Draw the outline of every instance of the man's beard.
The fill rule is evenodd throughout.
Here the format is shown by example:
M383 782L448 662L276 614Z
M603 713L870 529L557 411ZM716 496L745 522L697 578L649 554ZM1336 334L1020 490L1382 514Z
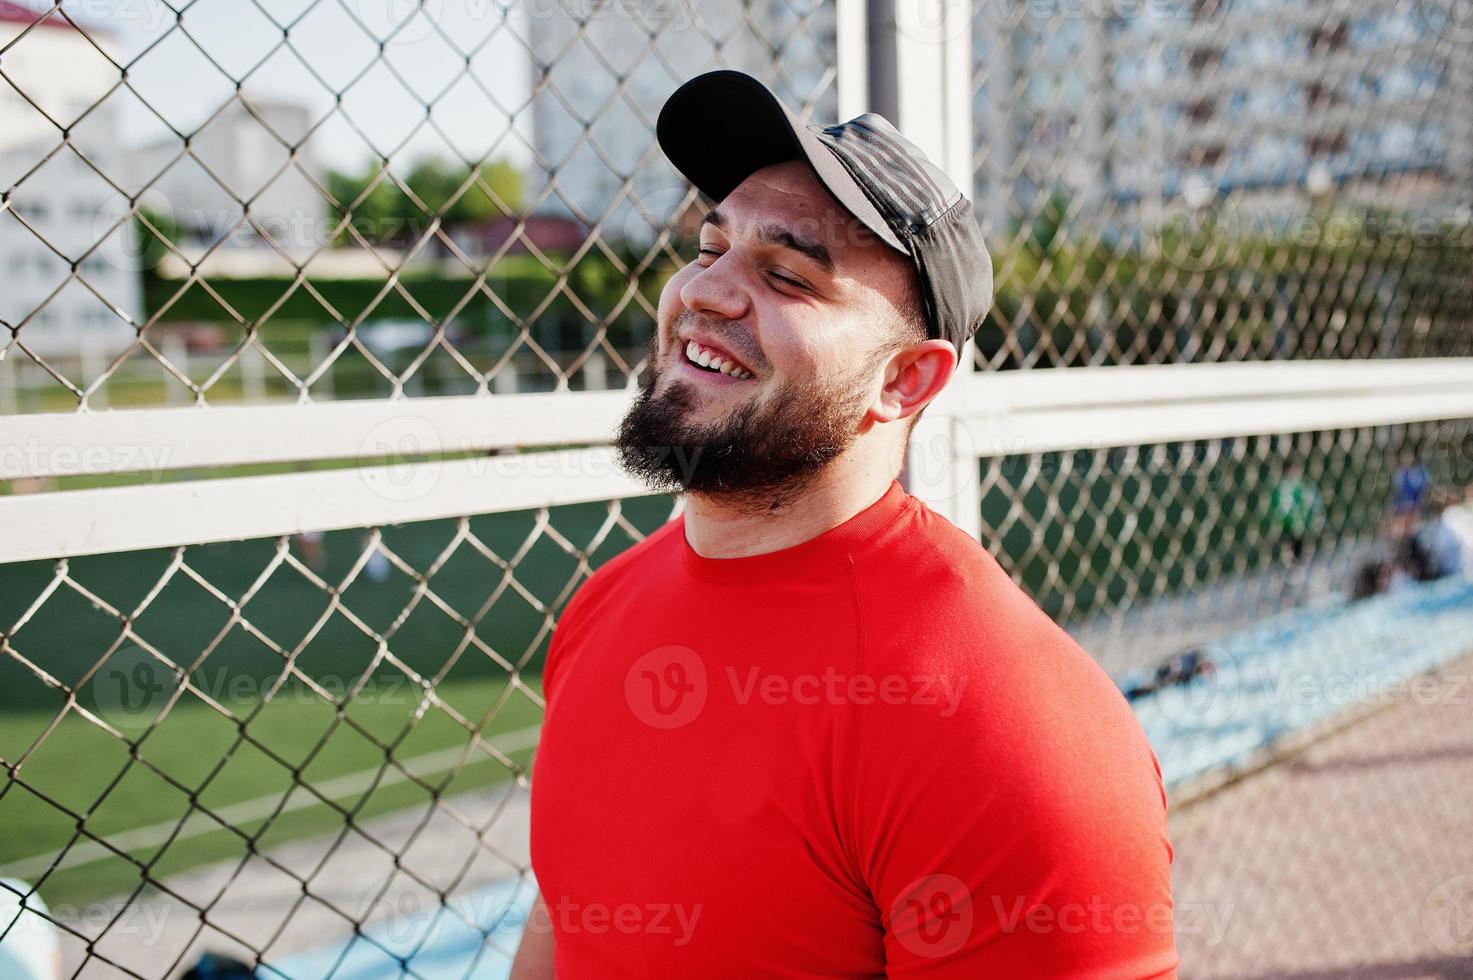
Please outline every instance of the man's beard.
M672 380L661 396L654 395L663 373L652 339L638 398L623 418L615 445L623 468L658 492L702 494L750 510L775 510L803 493L829 464L853 443L869 399L865 386L877 361L875 352L853 372L837 378L800 382L785 382L765 403L755 397L735 407L727 418L699 424L687 421L704 396L695 381Z

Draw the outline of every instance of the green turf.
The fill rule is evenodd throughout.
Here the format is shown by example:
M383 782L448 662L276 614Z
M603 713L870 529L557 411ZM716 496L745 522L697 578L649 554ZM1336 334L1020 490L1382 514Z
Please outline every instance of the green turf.
M1166 595L1266 568L1280 560L1279 539L1271 520L1272 495L1286 459L1301 459L1325 504L1324 520L1309 540L1317 548L1374 538L1388 503L1397 456L1404 447L1425 461L1441 485L1452 485L1461 449L1449 435L1433 429L1388 428L1379 430L1381 443L1305 454L1300 434L1007 456L979 461L983 536L999 543L1005 565L1050 616L1067 622L1132 604L1143 597Z
M318 799L270 820L270 813L230 818L234 833L208 820L208 832L175 840L138 840L122 848L149 868L145 871L116 854L50 873L41 889L51 902L76 902L134 888L143 878L162 879L204 862L242 858L253 848L266 848L297 837L342 829L350 813L356 821L402 807L429 805L433 797L452 796L512 777L531 754L525 747L508 752L510 766L478 747L461 768L447 760L408 765L425 785L416 784L386 762L386 745L399 763L439 750L468 747L472 736L442 708L429 706L415 719L421 701L412 687L382 685L370 699L354 699L342 710L303 689L284 692L270 703L236 703L231 718L188 696L160 717L109 711L110 720L125 725L131 746L74 712L41 739L53 716L42 712L8 712L0 722L0 754L25 762L0 799L0 867L37 856L53 857L69 847L79 819L90 835L103 837L184 818L197 805L218 813L222 807L267 797L274 803L290 798L296 785L323 787L335 777L381 772L388 784L347 787L331 795L339 810ZM500 735L538 724L541 712L529 692L489 679L447 685L437 693L476 724L484 739L494 745ZM539 677L523 678L534 692L540 691Z
M413 524L383 528L384 541L416 574L395 569L384 582L345 581L362 548L362 531L329 532L324 537L326 591L286 564L280 565L247 597L278 553L274 538L184 548L183 561L200 579L238 605L238 613L179 568L164 581L175 554L168 550L0 566L0 624L15 656L0 656L0 762L20 769L0 782L0 868L34 856L59 853L76 830L76 813L93 834L110 834L184 817L192 796L212 808L383 766L387 745L397 761L468 742L469 735L443 710L421 706L405 670L435 681L436 692L488 739L538 723L541 711L527 691L508 686L508 663L518 666L524 687L537 691L549 624L581 577L577 558L558 547L530 512ZM236 829L133 850L153 880L247 852L263 821L241 820ZM512 770L482 754L447 785L402 782L337 802L360 817L429 804L433 793L454 794L509 778ZM51 902L81 901L138 886L141 872L130 861L113 857L46 877L41 893ZM616 527L596 549L590 546L609 513L604 503L553 508L547 523L598 566L633 543L631 536ZM345 815L321 804L282 815L253 844L263 849L287 839L342 829ZM284 669L284 654L294 654L297 670L338 700L364 676L371 682L341 711L297 680L266 705L261 699ZM122 639L122 616L147 644L190 671L190 677L226 714L187 692L170 708L179 680L132 638ZM668 497L624 501L624 519L645 534L669 515ZM69 690L77 703L119 729L118 739L67 706ZM492 554L483 554L464 540L428 575L463 530L474 534ZM389 662L363 627L385 638ZM453 614L417 591L424 584ZM32 610L62 572L65 581ZM530 752L509 753L518 765Z
M383 527L383 545L407 563L409 573L395 566L381 583L349 574L365 547L366 531L328 531L321 540L326 563L317 573L325 588L277 554L284 538L188 546L180 556L189 569L175 568L175 548L0 566L0 627L13 651L50 675L61 688L49 685L16 659L0 656L0 708L60 712L70 688L85 705L110 697L135 661L150 662L138 639L198 675L196 681L229 697L242 677L255 682L257 690L282 671L288 654L301 674L340 690L381 658L375 633L387 640L387 653L409 670L448 681L506 677L508 662L537 670L553 617L585 575L578 560L555 541L553 531L597 567L632 544L633 537L617 526L592 548L609 510L601 503L552 508L543 529L534 511L466 518ZM658 526L671 510L668 497L624 500L623 518L643 534ZM113 646L118 665L87 676ZM167 681L167 671L155 666L151 684ZM299 542L291 541L291 555L304 561ZM374 670L397 671L380 659Z

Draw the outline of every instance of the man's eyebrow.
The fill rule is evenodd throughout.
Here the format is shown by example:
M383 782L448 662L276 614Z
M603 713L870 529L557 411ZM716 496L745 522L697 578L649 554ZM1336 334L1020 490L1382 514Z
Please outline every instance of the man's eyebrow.
M760 226L757 230L759 240L765 243L793 250L808 257L828 273L834 272L835 264L829 249L824 244L797 237L788 229L779 224L771 222ZM701 225L708 224L719 229L724 229L727 223L725 216L720 213L719 209L713 209L704 215Z

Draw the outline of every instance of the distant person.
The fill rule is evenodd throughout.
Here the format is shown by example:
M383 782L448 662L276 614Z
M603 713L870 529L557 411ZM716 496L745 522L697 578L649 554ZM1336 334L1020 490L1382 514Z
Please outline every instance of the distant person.
M1433 557L1425 538L1425 533L1413 531L1401 537L1397 542L1394 555L1393 586L1399 587L1404 584L1429 581L1438 577Z
M375 582L384 582L392 575L392 564L388 558L374 543L374 537L371 529L365 529L361 536L362 547L366 550L371 549L365 562L363 569L364 574L368 580Z
M46 904L30 885L18 879L4 877L0 882L0 942L0 977L4 980L59 980L64 974L57 929L48 917L50 913Z
M1374 559L1366 562L1360 566L1352 587L1351 600L1356 601L1387 592L1389 588L1393 569L1391 563L1378 559Z
M1473 509L1468 501L1460 501L1448 495L1434 503L1422 536L1433 576L1439 578L1455 575L1473 577Z
M1415 562L1405 563L1398 561L1391 563L1385 592L1392 594L1399 594L1414 588L1421 579L1418 577L1422 572L1423 567Z
M326 561L322 531L299 531L293 537L305 563L312 571L320 573L325 567Z
M198 961L182 976L180 980L255 980L257 973L253 967L235 958L212 952L208 952L201 955Z
M1282 560L1289 565L1297 565L1303 560L1311 533L1316 530L1323 517L1323 506L1318 491L1312 483L1304 477L1299 462L1291 460L1285 464L1283 475L1273 489L1271 504L1272 520L1278 531Z
M1401 458L1401 463L1393 476L1392 495L1392 512L1397 515L1421 515L1427 504L1432 485L1431 477L1426 467L1410 452L1404 452Z
M1207 647L1195 646L1174 654L1158 665L1151 680L1145 683L1127 688L1125 692L1128 701L1158 693L1167 688L1188 684L1196 678L1213 674L1217 668Z

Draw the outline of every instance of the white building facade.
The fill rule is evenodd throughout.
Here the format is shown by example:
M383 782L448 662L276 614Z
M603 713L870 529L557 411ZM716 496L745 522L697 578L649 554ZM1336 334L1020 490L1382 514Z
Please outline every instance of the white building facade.
M326 238L326 201L306 175L322 179L303 144L313 122L308 106L246 92L228 102L190 137L189 153L183 153L181 141L172 137L132 150L128 162L130 180L137 186L150 185L147 198L166 210L187 244L228 248L272 248L268 241L303 260ZM295 162L291 158L293 146L299 147Z
M599 229L603 237L645 243L674 215L689 186L666 162L655 141L654 124L660 106L680 83L704 71L721 67L740 69L765 80L798 115L829 125L836 115L834 3L811 0L661 0L592 0L580 3L544 2L528 21L532 66L532 124L535 159L529 181L528 210L564 214Z
M121 164L117 115L103 97L118 83L118 74L92 45L107 46L107 32L89 30L90 40L57 16L34 25L35 14L12 3L0 3L0 41L8 83L0 79L0 186L9 196L9 207L0 207L0 350L17 341L42 358L78 355L111 356L134 343L144 313L135 234L124 195L106 178L116 175ZM64 140L60 126L70 130Z
M978 3L974 36L979 83L973 108L979 147L976 195L991 225L1002 230L1038 214L1049 193L1060 192L1074 201L1076 221L1118 218L1122 227L1153 225L1158 211L1185 197L1199 201L1233 194L1237 202L1289 213L1302 208L1310 195L1337 186L1386 207L1445 209L1470 179L1469 48L1439 33L1420 5L1374 0L1357 5L1299 0L1195 0L1191 3L1095 5L1056 0L1037 0L1021 14Z

